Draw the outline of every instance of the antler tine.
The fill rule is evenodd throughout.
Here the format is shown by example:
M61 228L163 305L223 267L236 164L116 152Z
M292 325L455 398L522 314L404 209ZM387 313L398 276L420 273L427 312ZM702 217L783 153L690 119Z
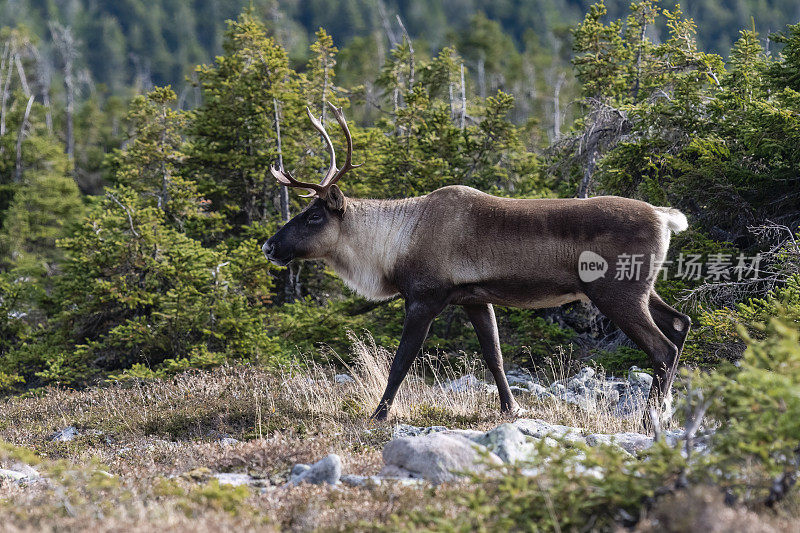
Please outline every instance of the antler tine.
M320 185L324 187L328 180L337 173L335 154L335 151L331 140L322 123L316 118L312 114L309 107L306 106L307 114L313 125L321 135L327 144L330 154L330 166L324 178L321 180Z
M328 175L320 184L327 188L334 184L348 171L362 166L364 164L353 165L351 161L353 146L352 137L343 114L342 107L338 108L329 101L328 104L332 110L335 116L337 121L342 129L346 140L347 148L346 159L342 168L336 172L337 173L328 179Z
M294 178L289 171L287 171L281 168L280 170L271 165L270 170L271 174L275 177L278 182L287 187L300 188L308 190L310 194L302 195L300 197L308 197L313 196L316 194L322 194L325 190L325 188L315 183L308 183L299 181Z

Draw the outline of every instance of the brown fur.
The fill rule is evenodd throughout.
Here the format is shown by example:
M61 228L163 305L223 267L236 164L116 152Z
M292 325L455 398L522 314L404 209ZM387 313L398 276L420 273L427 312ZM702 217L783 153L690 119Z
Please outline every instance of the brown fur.
M592 301L650 356L656 373L651 397L660 399L667 393L674 377L678 356L689 329L689 318L665 304L654 291L651 276L666 256L670 228L680 230L679 213L635 200L617 197L600 197L588 199L510 199L495 197L464 186L452 186L412 199L388 201L345 199L337 188L324 199L318 199L263 245L266 256L282 265L294 258L325 258L350 286L368 298L379 299L399 294L406 300L407 315L400 345L390 375L386 393L374 416L384 419L398 387L419 350L432 321L448 304L463 305L476 329L488 365L498 384L503 410L517 409L502 370L502 360L492 304L527 308L550 307L580 299ZM582 251L592 251L605 259L609 267L604 277L587 283L580 279L577 262ZM614 280L618 258L625 253L641 257L641 278L632 280Z

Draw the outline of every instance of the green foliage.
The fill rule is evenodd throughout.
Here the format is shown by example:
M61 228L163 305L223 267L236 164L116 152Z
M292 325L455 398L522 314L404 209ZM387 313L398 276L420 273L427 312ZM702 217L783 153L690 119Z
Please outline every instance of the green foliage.
M250 495L250 489L246 486L238 486L234 487L227 485L222 485L216 480L210 480L205 486L194 488L188 492L188 499L194 503L212 507L229 513L236 514L242 512L244 502Z
M651 364L649 358L642 350L622 346L612 351L599 351L592 359L594 363L602 368L607 374L619 376L624 375L632 366L636 366L646 368Z
M740 365L712 373L700 380L707 396L712 402L707 414L715 420L722 422L712 438L713 453L708 458L710 472L720 483L750 500L764 498L772 487L773 479L785 474L792 475L800 465L797 437L800 433L800 328L796 319L787 319L780 314L761 327L761 340L753 338L741 326L740 334L748 345Z
M557 444L551 447L543 439L538 443L535 456L529 463L491 468L488 476L472 476L478 488L468 491L453 491L446 500L457 508L447 510L431 507L426 511L398 517L398 523L408 520L417 528L431 530L455 530L520 531L523 524L535 524L536 530L543 531L577 530L591 524L591 530L612 530L622 518L637 516L645 500L652 497L671 478L677 476L685 464L679 452L661 443L649 450L645 459L636 458L614 447L572 448Z

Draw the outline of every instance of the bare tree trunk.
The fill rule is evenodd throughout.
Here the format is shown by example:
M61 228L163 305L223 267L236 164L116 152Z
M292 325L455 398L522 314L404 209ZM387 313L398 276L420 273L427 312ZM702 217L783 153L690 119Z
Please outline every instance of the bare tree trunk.
M296 293L299 297L297 285L297 278L299 278L299 271L296 277L294 271L294 265L289 265L286 271L286 276L284 286L284 297L287 302L292 302L295 298ZM275 124L277 148L278 162L279 169L283 170L284 166L282 150L282 141L280 125L280 116L278 100L273 97L274 120ZM283 186L279 186L279 197L281 217L284 222L290 221L290 210L288 188Z
M52 135L53 131L52 106L50 99L50 89L52 78L52 67L35 46L29 44L29 48L36 61L36 74L37 82L40 88L43 104L45 108L45 118L48 134Z
M73 122L74 118L74 75L73 71L74 63L77 54L75 40L69 27L64 27L57 23L51 21L50 28L53 38L62 60L64 73L64 81L66 92L66 142L65 153L72 159L74 155L74 126Z
M53 134L53 126L52 107L50 99L49 87L48 89L43 89L42 92L43 103L45 107L45 120L49 136Z
M321 122L324 126L326 122L326 94L328 89L329 77L329 68L328 61L327 57L324 58L323 73L323 80L321 110Z
M35 98L32 94L28 100L25 112L21 123L16 145L15 182L21 182L22 178L22 144L25 133L25 129L28 121L32 105Z
M9 50L8 55L8 59L4 65L6 69L5 74L5 80L0 80L2 83L2 95L0 105L0 136L5 135L6 123L6 115L8 99L10 92L11 72L12 74L13 51ZM0 70L0 77L4 73Z
M389 41L391 48L395 48L398 43L398 39L392 30L386 12L385 7L382 0L377 0L377 6L380 18L385 32Z
M577 197L580 198L587 198L588 196L590 186L596 165L597 152L595 149L589 156L586 168L578 190Z
M636 78L632 92L633 98L637 99L640 87L641 73L642 50L644 45L644 39L647 27L647 24L643 24L638 38L639 40L636 55L636 69L637 71Z
M18 74L20 79L21 86L26 97L31 97L31 92L27 81L27 77L24 70L19 54L15 54L14 59L17 69Z
M162 129L160 133L159 143L162 154L161 155L160 172L161 170L161 192L158 198L158 207L165 213L167 209L168 198L169 172L166 163L166 155L167 111L165 107L162 110Z
M460 69L461 93L461 107L460 128L462 131L465 127L467 102L466 97L465 76L464 73L464 65L462 62Z
M407 31L399 15L396 16L397 21L401 28L403 35L405 39L408 44L410 57L409 60L409 72L408 87L409 91L413 86L415 81L415 53L413 48L413 44Z
M477 65L478 71L478 79L479 93L482 99L486 97L486 92L485 69L485 62L483 57L480 57Z
M74 156L74 147L75 143L74 136L74 86L72 72L72 62L65 66L65 73L64 80L66 91L66 153L71 160Z
M277 145L277 151L279 168L283 171L284 167L282 149L282 145L279 108L277 99L273 97L274 116ZM286 222L290 221L289 203L288 188L283 186L279 186L279 193L281 216L282 220Z
M452 82L448 84L449 96L449 106L450 110L451 120L455 120L455 113L453 88L453 84Z
M565 82L566 77L564 73L561 73L555 85L553 101L554 109L553 115L554 141L558 141L561 135L561 130L562 118L560 106L560 91Z

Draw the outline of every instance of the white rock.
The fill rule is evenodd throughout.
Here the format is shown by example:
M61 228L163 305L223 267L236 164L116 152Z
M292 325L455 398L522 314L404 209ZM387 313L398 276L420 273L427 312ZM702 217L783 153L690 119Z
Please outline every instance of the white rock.
M0 480L21 481L27 479L28 476L24 473L13 470L7 469L0 469Z
M518 419L513 424L524 434L531 437L538 438L550 437L568 442L584 442L584 439L581 434L582 429L556 424L551 424L540 419Z
M337 484L341 476L341 458L336 454L330 454L312 465L302 465L310 467L303 469L299 474L291 476L288 485L295 485L303 482L319 485L325 483L333 485ZM293 468L292 472L298 471L298 464Z
M514 425L506 423L473 439L473 441L484 446L498 456L503 462L510 463L515 463L530 460L535 450L535 445Z
M653 378L651 375L641 371L638 367L632 366L629 371L628 380L631 386L639 388L646 391L650 390L652 384Z
M393 434L393 438L411 437L446 431L449 429L444 426L439 426L421 427L405 424L398 424L394 427Z
M454 480L459 476L458 472L483 472L487 467L485 463L502 464L502 460L483 446L477 444L466 438L454 434L434 433L433 434L395 439L386 444L383 451L383 457L385 465L380 474L381 476L415 478L425 479L436 484Z
M586 437L586 443L591 446L596 446L600 444L615 445L629 453L635 454L652 446L653 442L653 438L644 434L632 432L624 432L626 433L606 434L591 434Z
M306 464L295 464L290 473L290 477L295 477L299 476L303 473L311 468L310 465Z
M212 475L212 477L216 478L221 485L238 486L245 485L249 485L256 480L247 474L237 473L217 473Z
M347 374L335 374L334 379L335 383L354 383L355 379L351 376Z

